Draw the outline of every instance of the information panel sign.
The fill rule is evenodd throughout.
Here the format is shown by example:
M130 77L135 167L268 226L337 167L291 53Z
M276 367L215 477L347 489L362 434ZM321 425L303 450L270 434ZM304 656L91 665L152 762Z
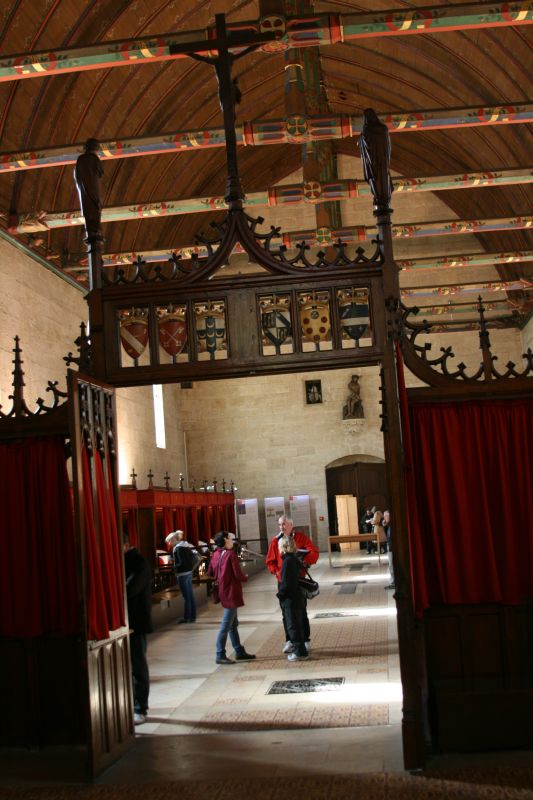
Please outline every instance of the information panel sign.
M285 497L266 497L264 500L265 511L266 529L268 540L279 533L278 522L279 517L285 514Z
M242 542L246 544L249 549L253 551L260 551L260 539L258 509L258 502L256 498L250 498L246 499L236 499L238 524L239 530L239 537Z
M311 537L310 499L309 495L296 495L289 498L290 515L294 523L294 527Z

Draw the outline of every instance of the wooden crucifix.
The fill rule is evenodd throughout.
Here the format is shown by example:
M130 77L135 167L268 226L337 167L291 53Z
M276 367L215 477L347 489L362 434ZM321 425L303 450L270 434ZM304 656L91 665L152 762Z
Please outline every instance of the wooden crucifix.
M235 124L236 116L235 107L241 96L236 79L232 79L232 68L234 61L254 50L261 44L276 38L274 33L253 34L248 31L228 32L224 14L215 14L216 38L179 45L171 45L170 54L186 53L195 59L214 66L219 84L219 100L223 112L227 163L227 187L225 199L229 209L242 209L244 196L238 172ZM205 56L200 54L208 49L217 52L217 56ZM236 53L232 51L244 48Z

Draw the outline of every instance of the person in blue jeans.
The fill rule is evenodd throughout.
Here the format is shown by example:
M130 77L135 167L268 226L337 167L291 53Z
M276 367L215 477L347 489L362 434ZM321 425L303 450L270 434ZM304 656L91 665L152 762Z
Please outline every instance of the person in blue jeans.
M183 599L184 603L184 612L183 617L177 620L177 624L186 623L194 623L196 620L196 606L192 582L193 572L195 568L196 556L196 550L184 539L184 532L181 530L172 531L166 538L166 542L172 547L174 570Z
M234 541L230 532L222 531L213 536L217 548L210 561L207 573L217 581L219 598L224 611L216 642L216 664L230 665L238 661L247 661L255 659L255 655L247 653L240 641L238 629L238 608L244 606L242 584L247 581L247 577L241 569L234 547ZM235 653L235 661L226 656L226 645L228 634Z

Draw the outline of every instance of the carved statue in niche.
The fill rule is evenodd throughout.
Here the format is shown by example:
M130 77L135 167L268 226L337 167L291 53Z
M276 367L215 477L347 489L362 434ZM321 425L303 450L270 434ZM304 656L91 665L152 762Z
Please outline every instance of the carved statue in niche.
M99 149L99 143L95 138L91 138L86 141L83 154L78 157L74 173L74 177L79 194L81 210L85 220L85 226L87 238L101 236L101 216L102 204L100 186L103 169L98 153Z
M381 122L373 109L364 109L364 123L358 143L360 148L365 179L368 183L374 199L374 204L378 211L388 212L393 187L390 175L390 138L387 126Z
M364 418L364 410L362 401L360 395L361 388L359 382L359 375L353 375L348 386L350 393L343 408L343 419L360 419Z

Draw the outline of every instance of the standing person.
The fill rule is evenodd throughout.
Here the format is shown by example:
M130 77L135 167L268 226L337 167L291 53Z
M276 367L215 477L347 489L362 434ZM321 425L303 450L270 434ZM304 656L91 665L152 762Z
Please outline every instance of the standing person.
M395 589L395 580L394 573L393 556L391 546L391 529L390 510L385 510L383 516L383 526L387 539L388 557L389 569L391 581L385 588L388 589Z
M279 546L282 562L280 581L277 595L281 605L288 632L289 640L292 646L292 651L288 653L288 661L296 661L309 658L305 643L304 626L305 599L301 592L299 582L301 570L301 562L297 555L298 548L294 538L286 535L279 540Z
M216 642L216 664L232 665L236 662L226 656L226 645L228 634L235 653L235 661L247 661L255 659L255 655L247 653L240 641L238 630L238 608L244 606L242 584L248 579L241 569L234 547L234 543L231 533L222 530L214 536L214 542L217 548L209 563L208 574L217 581L220 601L224 611Z
M130 630L130 644L134 707L134 724L138 725L146 722L148 708L149 686L149 670L146 656L147 646L147 633L153 632L152 615L152 577L150 568L147 561L135 547L130 546L129 539L125 535L124 542L124 557L128 614Z
M192 578L196 560L195 555L197 552L184 538L184 532L178 529L167 536L165 540L167 544L171 546L173 559L174 570L183 599L184 603L184 608L183 617L177 620L177 624L186 623L194 623L196 620L196 606L193 588Z
M372 523L373 513L370 508L367 508L359 520L360 530L361 533L372 533ZM372 541L368 541L364 544L366 545L366 550L368 555L372 555Z
M372 542L376 549L376 553L379 547L381 553L385 552L384 548L386 541L386 535L382 524L383 518L383 513L374 506L371 510L373 515L372 520L372 525L373 533L377 536L376 543Z
M271 540L265 562L268 569L276 578L279 584L281 577L282 558L280 550L280 541L283 536L293 537L296 544L298 555L305 566L310 566L318 561L319 553L318 547L302 532L294 530L294 523L290 517L282 515L278 521L280 532ZM310 626L307 611L307 602L304 597L303 621L305 642L307 652L310 652ZM280 600L285 637L284 653L290 653L294 650L287 627L283 605ZM305 575L303 566L300 574Z

